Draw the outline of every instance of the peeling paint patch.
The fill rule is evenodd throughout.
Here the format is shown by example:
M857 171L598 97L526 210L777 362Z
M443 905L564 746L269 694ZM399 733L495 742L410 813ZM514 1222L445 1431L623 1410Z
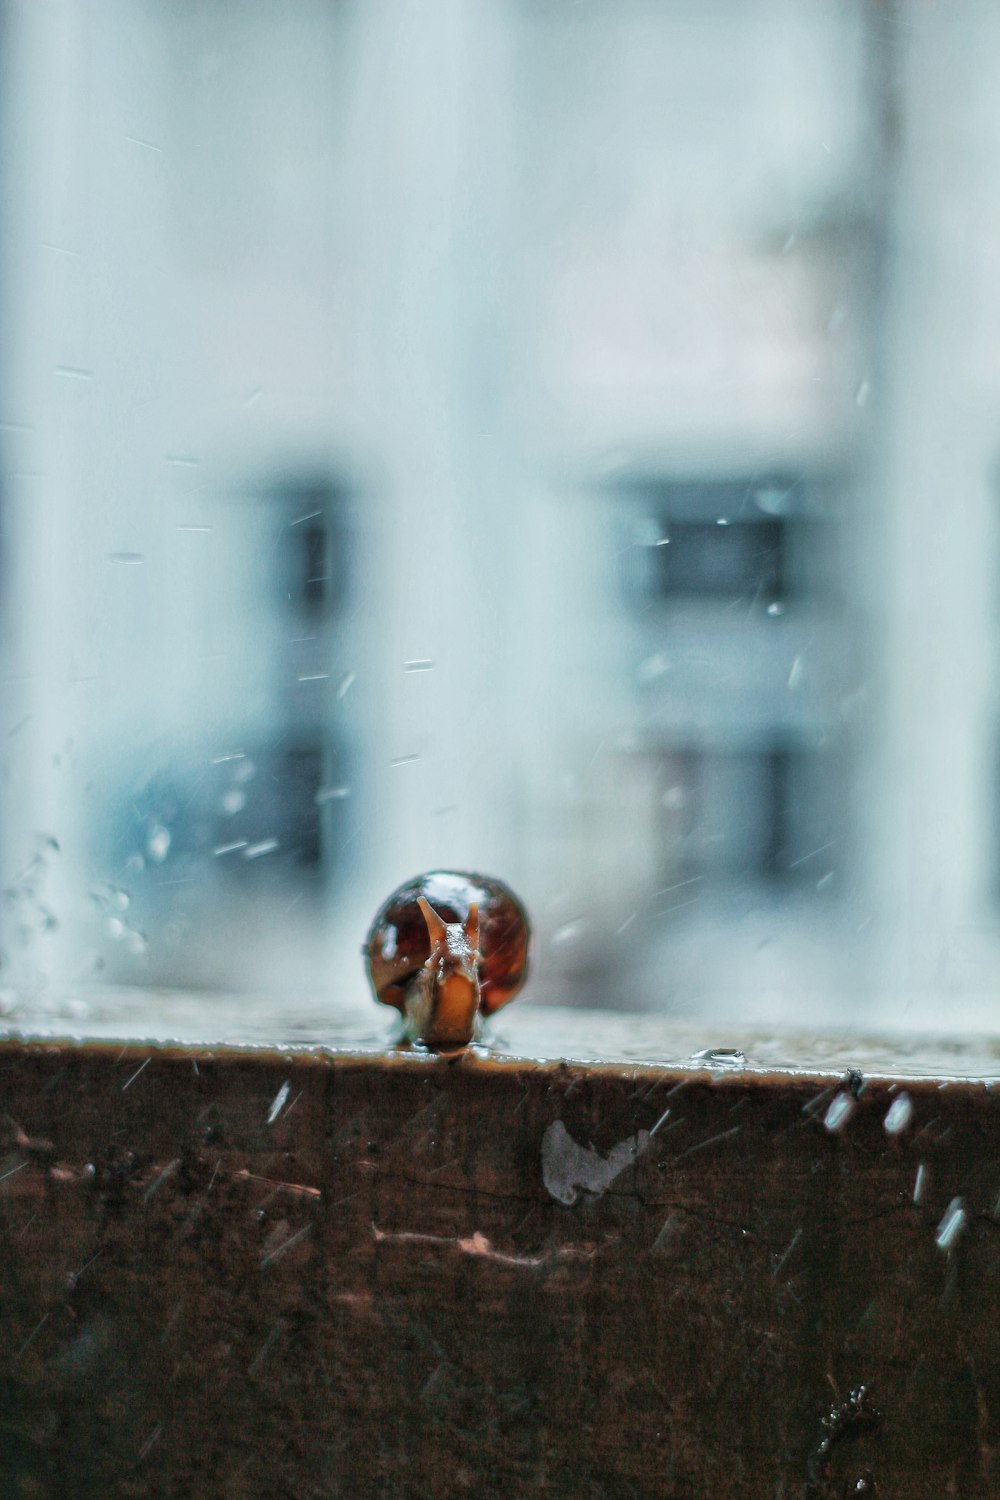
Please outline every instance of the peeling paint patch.
M544 1185L553 1198L568 1206L575 1202L580 1189L598 1195L602 1194L616 1177L636 1160L648 1147L652 1133L643 1130L615 1145L605 1158L597 1152L581 1146L572 1138L561 1120L556 1120L546 1129L542 1141L542 1170Z

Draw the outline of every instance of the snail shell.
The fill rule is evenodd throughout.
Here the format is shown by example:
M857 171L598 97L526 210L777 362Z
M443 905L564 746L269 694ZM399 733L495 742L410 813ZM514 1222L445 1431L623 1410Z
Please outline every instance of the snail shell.
M515 997L526 979L530 930L523 904L502 881L472 873L437 871L409 879L384 902L374 918L363 950L376 1000L395 1007L403 1014L410 1037L434 1048L461 1047L473 1039L479 1016L488 1016Z

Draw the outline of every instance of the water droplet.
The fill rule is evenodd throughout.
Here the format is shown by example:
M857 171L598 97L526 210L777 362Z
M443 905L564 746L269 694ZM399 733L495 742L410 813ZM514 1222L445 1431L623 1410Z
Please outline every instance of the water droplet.
M429 659L415 659L402 662L404 672L422 672L432 670L435 664L433 660Z
M146 850L148 857L156 863L163 863L167 856L171 842L171 833L161 825L157 825L151 831L147 839Z
M247 800L245 792L237 787L231 787L223 795L220 801L221 810L228 816L232 816L244 809Z
M779 516L786 514L789 508L790 491L771 485L765 485L755 492L754 499L756 506L768 515Z
M586 922L582 919L576 919L562 925L552 933L552 945L570 945L578 941L586 931Z
M670 669L670 660L666 653L658 652L646 658L640 663L636 673L638 681L643 682L651 681L664 674Z
M243 756L234 767L232 774L234 783L242 784L252 779L256 772L256 765L249 757Z
M106 927L109 935L113 940L118 941L123 939L127 930L124 922L118 917L112 916L107 919Z
M918 1166L915 1178L912 1197L914 1203L919 1204L923 1199L926 1183L926 1168L922 1162Z
M136 956L143 956L147 954L149 950L147 940L143 934L137 930L129 930L126 945L129 952Z
M914 1112L913 1104L909 1094L904 1091L899 1093L890 1106L885 1117L884 1126L886 1132L892 1135L899 1134L911 1123Z
M726 1068L743 1068L746 1064L746 1056L740 1049L730 1048L706 1048L692 1054L693 1060L707 1062L717 1067Z
M717 519L717 525L721 527L725 527L730 524L728 518L721 517Z
M338 700L343 700L356 679L356 672L350 671L344 675L337 687L336 692L336 696Z
M271 1105L267 1118L267 1122L269 1125L274 1123L288 1099L290 1092L290 1081L285 1081L279 1089Z
M144 554L136 552L126 552L113 552L107 554L108 560L114 563L123 565L136 566L143 564L145 560Z
M275 836L247 846L242 857L247 860L253 860L275 851L280 847L279 841Z
M661 804L666 808L673 810L683 809L687 801L687 795L684 787L679 784L666 790L661 797Z
M834 1134L843 1128L847 1123L854 1111L855 1102L849 1093L841 1091L835 1095L828 1108L823 1122L826 1129Z
M871 392L871 384L867 378L863 378L860 382L855 393L855 403L859 408L863 408L868 402Z
M773 602L768 605L767 610L768 616L775 617L781 616L784 612L784 606L779 602Z
M690 1227L684 1215L672 1212L665 1219L650 1247L651 1253L664 1258L674 1258L682 1252L690 1237Z
M964 1230L967 1218L962 1197L955 1197L950 1202L937 1228L935 1236L935 1243L942 1251L951 1251Z
M663 535L662 523L659 517L651 516L638 517L633 528L634 545L649 547L659 545Z
M834 872L830 871L820 878L816 883L816 887L817 891L824 891L830 888L834 882Z
M326 788L322 788L316 793L314 801L317 805L321 805L332 800L344 799L350 796L350 787L345 785Z
M793 660L789 673L787 683L788 689L792 691L796 691L802 679L803 671L803 660L801 654L797 654Z

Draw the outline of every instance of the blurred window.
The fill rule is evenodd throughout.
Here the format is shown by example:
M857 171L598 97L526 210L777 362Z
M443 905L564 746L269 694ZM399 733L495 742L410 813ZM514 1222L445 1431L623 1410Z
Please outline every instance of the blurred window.
M756 0L740 8L684 0L265 2L0 6L0 673L1 999L43 1023L98 985L224 987L293 1007L307 990L369 1014L359 944L371 914L395 883L433 866L494 870L523 894L537 930L532 996L754 1020L833 1020L906 1014L914 1024L983 1024L1000 974L996 590L1000 303L994 182L1000 159L1000 12L903 0Z

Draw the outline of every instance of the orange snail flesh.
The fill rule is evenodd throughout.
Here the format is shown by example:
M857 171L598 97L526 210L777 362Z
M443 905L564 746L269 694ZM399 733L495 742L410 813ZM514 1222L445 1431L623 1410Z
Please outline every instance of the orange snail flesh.
M527 974L530 930L524 906L504 882L474 873L439 871L415 877L395 890L375 915L363 949L375 999L401 1011L409 1037L439 1051L465 1046L475 1035L480 1016L488 1016L513 999L523 985Z

